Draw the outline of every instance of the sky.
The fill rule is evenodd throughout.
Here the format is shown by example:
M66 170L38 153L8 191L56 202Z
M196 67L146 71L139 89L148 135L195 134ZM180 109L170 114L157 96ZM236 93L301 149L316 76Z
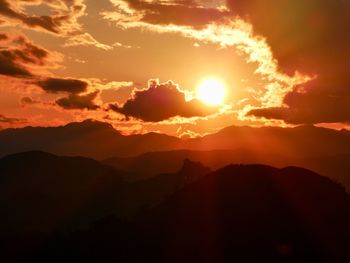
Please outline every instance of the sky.
M350 0L344 0L196 0L0 0L0 127L47 126L63 125L70 122L92 119L108 122L125 134L159 132L184 138L202 136L231 125L270 126L290 126L308 124L340 129L350 127ZM220 83L210 85L211 92L200 93L201 87L209 83ZM214 104L209 101L221 92L225 94Z

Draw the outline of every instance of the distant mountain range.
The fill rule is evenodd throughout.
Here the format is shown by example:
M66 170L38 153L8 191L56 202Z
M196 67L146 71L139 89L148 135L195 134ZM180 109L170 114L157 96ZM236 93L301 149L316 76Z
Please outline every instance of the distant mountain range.
M0 131L0 156L26 151L38 150L66 156L82 156L99 160L124 172L124 180L131 181L148 178L161 173L174 173L181 168L183 160L187 158L200 162L214 169L233 163L243 163L248 164L259 163L281 167L292 165L308 168L342 183L350 190L350 132L346 130L339 131L311 126L301 126L293 128L265 127L260 128L246 127L227 127L216 133L199 138L183 140L179 138L156 133L126 136L117 131L109 124L91 120L78 123L71 123L65 126L45 128L39 127L29 127L17 129L8 129Z
M150 151L158 151L172 149L176 149L176 145L180 140L174 137L159 134L151 133L144 135L139 135L123 136L109 124L90 120L79 123L71 123L65 126L44 128L42 127L28 127L16 129L8 129L0 131L0 156L21 152L38 150L66 156L83 156L98 159L103 159L115 156L132 156Z
M131 157L149 152L177 150L181 149L201 151L222 150L242 150L252 153L257 157L261 155L268 156L285 156L285 158L300 158L330 155L350 154L350 132L345 130L339 131L311 126L302 126L294 128L264 127L260 128L246 127L228 127L216 133L200 138L182 140L178 138L157 133L150 133L142 135L134 135L126 136L122 135L109 124L91 120L78 123L71 123L65 126L44 128L40 127L28 127L16 129L8 129L0 131L0 156L27 151L39 150L61 155L76 156L83 156L101 160L113 157Z

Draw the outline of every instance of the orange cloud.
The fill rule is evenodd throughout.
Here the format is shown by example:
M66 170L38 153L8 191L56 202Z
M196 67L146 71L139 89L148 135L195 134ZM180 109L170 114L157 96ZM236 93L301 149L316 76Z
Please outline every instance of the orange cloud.
M56 34L62 34L66 35L81 30L81 25L77 22L78 18L84 15L86 7L83 0L59 0L55 1L45 0L31 0L33 1L23 0L12 1L4 0L0 0L0 15L5 18L6 18L9 23L20 23L29 28L37 29ZM42 15L38 16L29 14L25 12L25 6L32 5L38 6L41 5L45 5L51 9L52 13L48 15Z
M73 94L82 93L86 91L88 87L88 83L82 80L67 78L46 78L48 79L38 81L36 84L44 90L48 92L56 93L59 92L69 92Z
M70 37L66 42L66 43L63 45L67 47L78 46L93 46L100 49L108 51L108 50L112 50L114 47L110 45L104 44L101 43L94 38L91 34L87 33L83 33L78 35Z
M1 33L0 40L2 45L2 49L0 51L0 75L3 75L12 77L27 78L34 77L37 73L41 73L45 72L47 68L53 68L57 67L57 63L60 59L60 57L57 53L51 52L42 47L37 45L33 43L27 38L23 35L16 35L5 33Z
M25 119L7 117L3 115L0 114L0 123L15 124L23 124L27 123L27 120Z
M165 83L161 83L157 80L150 80L148 88L141 90L134 90L132 97L127 100L122 106L115 104L110 104L110 109L129 117L133 117L148 122L157 122L169 119L178 116L188 118L198 116L206 116L215 113L218 109L214 107L210 107L195 99L188 101L186 101L185 93L175 84L171 80Z
M82 110L86 109L89 110L96 110L100 107L94 103L97 96L99 93L99 91L95 91L95 92L84 95L71 94L67 97L58 99L56 102L57 104L58 105L65 109L78 109Z

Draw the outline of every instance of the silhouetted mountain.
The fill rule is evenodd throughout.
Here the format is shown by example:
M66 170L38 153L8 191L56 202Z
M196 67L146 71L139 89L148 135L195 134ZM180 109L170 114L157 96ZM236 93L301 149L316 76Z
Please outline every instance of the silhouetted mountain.
M178 138L155 133L125 136L117 131L109 124L89 120L79 123L72 123L62 127L46 128L37 128L29 127L21 129L9 129L0 131L0 155L30 150L41 150L61 155L90 157L100 160L108 158L105 163L118 169L130 172L129 176L126 180L130 181L147 178L160 173L173 173L180 169L183 160L187 158L200 162L212 168L216 169L230 163L262 163L279 167L294 165L308 168L342 183L350 190L350 183L348 177L350 170L348 165L350 159L344 156L350 156L350 132L345 130L339 131L311 126L303 126L292 128L264 127L260 128L246 127L228 127L215 134L208 135L202 138L183 140Z
M39 246L56 231L71 231L109 215L116 215L122 218L132 218L139 214L147 208L152 207L160 203L167 197L203 175L207 174L211 171L200 164L185 160L182 168L177 173L157 175L147 180L127 184L122 178L128 178L132 175L102 164L94 160L82 157L64 157L42 152L36 151L11 155L0 159L0 219L1 243L0 255L13 247L18 255Z
M51 230L63 225L66 226L77 220L86 220L93 219L102 213L108 202L106 202L111 195L124 184L122 178L122 172L118 172L112 168L101 164L94 160L81 157L60 157L50 154L42 152L27 152L25 153L11 155L0 159L0 213L2 214L0 228L4 230L14 229L24 231L29 231L37 229L41 231Z
M231 165L208 175L180 190L161 204L147 211L134 223L127 223L111 217L95 223L88 228L53 240L34 258L43 262L79 262L86 261L100 262L105 260L119 262L283 262L350 262L350 197L341 186L308 170L292 167L281 169L260 165Z
M222 149L243 149L254 152L258 155L281 155L289 158L293 158L297 157L302 158L327 155L332 154L342 154L350 152L350 132L345 130L340 131L312 126L301 126L293 128L267 127L256 128L252 127L238 127L232 126L224 129L215 134L208 135L203 138L199 138L189 141L189 149L203 150Z
M83 156L98 159L103 159L114 156L130 156L139 154L150 151L159 151L173 149L177 149L176 144L180 141L176 138L160 134L151 133L143 135L139 135L123 136L109 124L91 120L87 120L80 123L71 123L64 126L43 128L44 127L28 127L17 129L8 129L0 131L0 156L21 152L38 150L52 153L60 155L75 156Z
M312 157L299 160L295 162L296 165L305 167L327 176L338 182L339 182L345 186L348 192L350 192L350 154L341 154L337 155L329 155Z
M189 159L195 161L200 162L214 169L218 169L231 163L263 163L277 166L281 166L290 164L291 160L287 161L282 155L257 155L256 152L242 149L237 150L221 150L203 151L183 150L179 150L159 152L151 152L139 155L135 157L117 157L104 160L103 163L114 167L117 169L128 171L133 173L138 178L131 178L131 180L138 180L148 178L161 173L173 173L179 170L182 166L185 159Z
M0 155L4 155L31 150L40 150L62 155L76 155L94 158L100 160L112 157L130 157L149 152L160 151L167 151L183 149L202 151L221 150L243 150L259 156L284 156L288 158L305 158L331 155L350 154L350 132L345 130L339 131L311 126L303 126L292 128L264 127L260 128L246 127L228 127L215 134L208 135L202 138L183 140L178 138L156 133L151 133L140 135L123 136L109 124L88 120L80 123L73 123L60 127L43 128L37 127L28 127L20 129L8 129L0 131Z
M128 178L129 174L102 164L94 160L81 157L67 157L57 156L43 152L26 152L5 157L0 160L0 212L5 215L0 220L0 229L12 229L50 231L58 227L81 224L102 216L114 213L125 218L136 214L143 207L152 206L159 203L167 196L172 194L177 190L200 177L209 173L210 169L200 164L189 160L185 160L182 168L176 173L156 175L147 180L143 180L133 183L126 183L122 178Z
M231 163L242 164L249 164L260 163L280 167L291 165L302 167L312 170L342 184L350 191L350 154L340 155L328 155L302 158L297 155L294 158L281 155L261 154L257 151L251 150L237 149L239 150L224 150L202 151L181 150L161 152L153 152L140 155L135 157L121 158L110 158L102 162L119 169L131 172L133 176L128 178L131 180L138 180L148 178L160 173L175 173L182 165L183 160L187 158L191 160L203 163L212 169L217 169Z

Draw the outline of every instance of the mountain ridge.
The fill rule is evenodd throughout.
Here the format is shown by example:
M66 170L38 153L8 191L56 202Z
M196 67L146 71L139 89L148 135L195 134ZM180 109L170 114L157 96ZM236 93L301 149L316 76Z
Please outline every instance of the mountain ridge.
M23 151L38 150L64 155L79 155L101 160L113 157L129 157L139 155L148 152L178 150L200 150L204 151L246 148L266 145L265 150L273 151L278 154L284 151L288 154L292 154L305 144L311 144L315 149L309 156L314 156L316 152L324 153L331 148L334 154L350 153L350 131L339 131L313 126L298 126L293 128L265 127L258 128L245 126L229 126L215 133L198 138L183 140L177 137L156 133L150 133L134 135L123 135L110 124L93 120L87 120L82 122L76 122L56 127L30 127L0 130L0 137L0 156ZM326 145L322 142L330 140ZM288 143L289 148L282 145ZM308 152L313 149L309 146Z

